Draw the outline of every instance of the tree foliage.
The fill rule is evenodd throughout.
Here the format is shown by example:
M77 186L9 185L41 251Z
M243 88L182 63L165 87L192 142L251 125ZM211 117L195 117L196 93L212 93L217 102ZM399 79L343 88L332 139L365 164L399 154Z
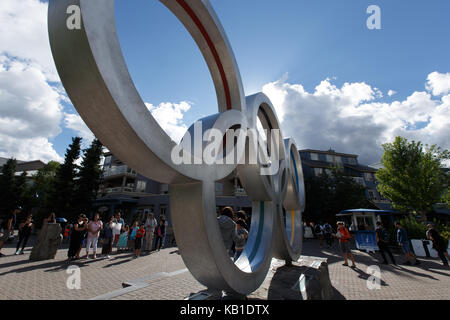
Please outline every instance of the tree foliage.
M0 215L6 215L15 208L13 207L19 204L19 187L15 175L17 165L17 161L11 158L7 160L7 161L2 167L0 178Z
M89 148L84 150L83 160L82 160L75 186L75 201L74 205L77 209L79 213L89 214L92 210L92 204L96 198L100 180L101 169L100 164L100 160L103 153L103 146L99 140L95 139L91 144Z
M367 199L365 195L365 187L358 183L351 177L344 174L341 170L334 168L329 176L325 171L321 176L309 178L305 180L306 203L306 209L304 215L307 220L322 221L334 222L336 219L336 214L345 209L364 208L375 208Z
M391 200L394 208L404 211L413 211L424 217L426 212L432 211L432 205L439 202L444 192L448 191L449 181L449 177L442 168L443 161L449 159L449 152L434 145L430 147L424 146L421 142L409 141L402 137L397 137L393 143L383 144L384 152L381 163L384 167L377 172L377 178L379 182L377 187L380 193L385 197Z

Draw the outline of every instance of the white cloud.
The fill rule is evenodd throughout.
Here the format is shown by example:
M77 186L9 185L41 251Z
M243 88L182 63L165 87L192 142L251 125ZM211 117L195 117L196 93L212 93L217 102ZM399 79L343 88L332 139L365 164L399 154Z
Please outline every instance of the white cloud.
M389 90L388 92L388 96L391 97L396 94L397 94L397 92L393 90Z
M48 3L42 2L38 0L0 0L0 53L13 57L19 57L32 65L34 64L39 66L48 81L59 82L59 78L52 58L48 36L47 25L47 11Z
M450 95L445 96L440 100L434 100L428 92L413 92L406 100L387 103L379 101L381 97L379 90L364 83L345 83L340 89L329 79L325 79L315 88L314 92L306 92L301 84L290 84L283 80L266 84L263 88L263 92L267 94L272 101L282 123L283 134L295 138L299 148L309 148L325 150L331 148L337 151L348 153L355 153L360 155L360 162L365 164L378 162L382 154L381 144L392 141L398 135L417 140L430 144L437 144L444 148L450 148Z
M185 111L186 113L191 107L191 103L184 101L177 104L175 103L162 103L155 107L155 106L149 103L146 103L147 109L151 112L153 116L162 128L175 142L179 143L184 135L188 128L186 124L183 121Z
M434 73L429 74L427 80L426 86L427 90L431 91L434 96L436 96L445 95L450 93L450 73L445 74L437 72L432 72Z
M13 156L21 160L33 160L40 159L46 161L63 159L56 153L48 139L57 136L61 131L59 124L62 118L62 107L60 103L61 95L56 89L47 83L45 73L34 64L0 55L0 156L9 157Z
M94 134L92 132L87 126L80 116L77 114L73 114L65 113L64 116L65 127L73 130L77 132L77 135L83 139L82 143L84 147L88 146L95 138Z

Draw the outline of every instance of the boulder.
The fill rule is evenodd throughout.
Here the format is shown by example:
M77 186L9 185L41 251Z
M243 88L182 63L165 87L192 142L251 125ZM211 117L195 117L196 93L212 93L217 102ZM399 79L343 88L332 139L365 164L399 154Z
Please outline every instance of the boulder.
M60 224L54 223L44 223L41 230L38 234L38 237L30 255L30 260L35 261L39 261L53 259L55 258L57 251L62 241L63 235L62 237L61 230L62 230Z

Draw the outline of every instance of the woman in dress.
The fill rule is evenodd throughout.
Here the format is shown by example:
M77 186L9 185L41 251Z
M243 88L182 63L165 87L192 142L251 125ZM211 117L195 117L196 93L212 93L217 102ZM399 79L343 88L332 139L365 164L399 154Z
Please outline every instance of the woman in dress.
M88 226L88 221L87 217L82 213L78 218L77 222L73 226L73 228L70 237L70 243L68 253L68 259L73 260L80 259L79 253L81 249L82 242Z

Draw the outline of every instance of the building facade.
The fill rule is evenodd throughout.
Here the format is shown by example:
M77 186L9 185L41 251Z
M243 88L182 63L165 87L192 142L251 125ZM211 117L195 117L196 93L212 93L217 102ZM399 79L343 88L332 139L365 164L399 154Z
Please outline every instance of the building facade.
M103 216L112 215L119 210L128 224L136 219L140 220L145 218L151 211L157 219L161 215L165 215L169 223L169 232L171 229L169 190L168 185L157 182L147 178L141 175L130 168L111 153L107 153L104 160L102 177L97 199L94 204L96 208ZM229 179L216 184L216 207L218 213L222 207L229 206L236 210L244 210L251 215L251 203L240 183L238 178L233 177Z
M359 164L358 159L358 155L352 154L340 153L333 150L324 151L320 150L305 149L299 151L302 162L303 171L305 178L315 176L319 176L323 173L331 174L332 168L339 168L343 170L344 174L351 177L357 182L366 188L366 198L377 207L382 210L392 209L391 202L380 194L377 189L378 182L376 179L376 175L377 169L369 166Z

